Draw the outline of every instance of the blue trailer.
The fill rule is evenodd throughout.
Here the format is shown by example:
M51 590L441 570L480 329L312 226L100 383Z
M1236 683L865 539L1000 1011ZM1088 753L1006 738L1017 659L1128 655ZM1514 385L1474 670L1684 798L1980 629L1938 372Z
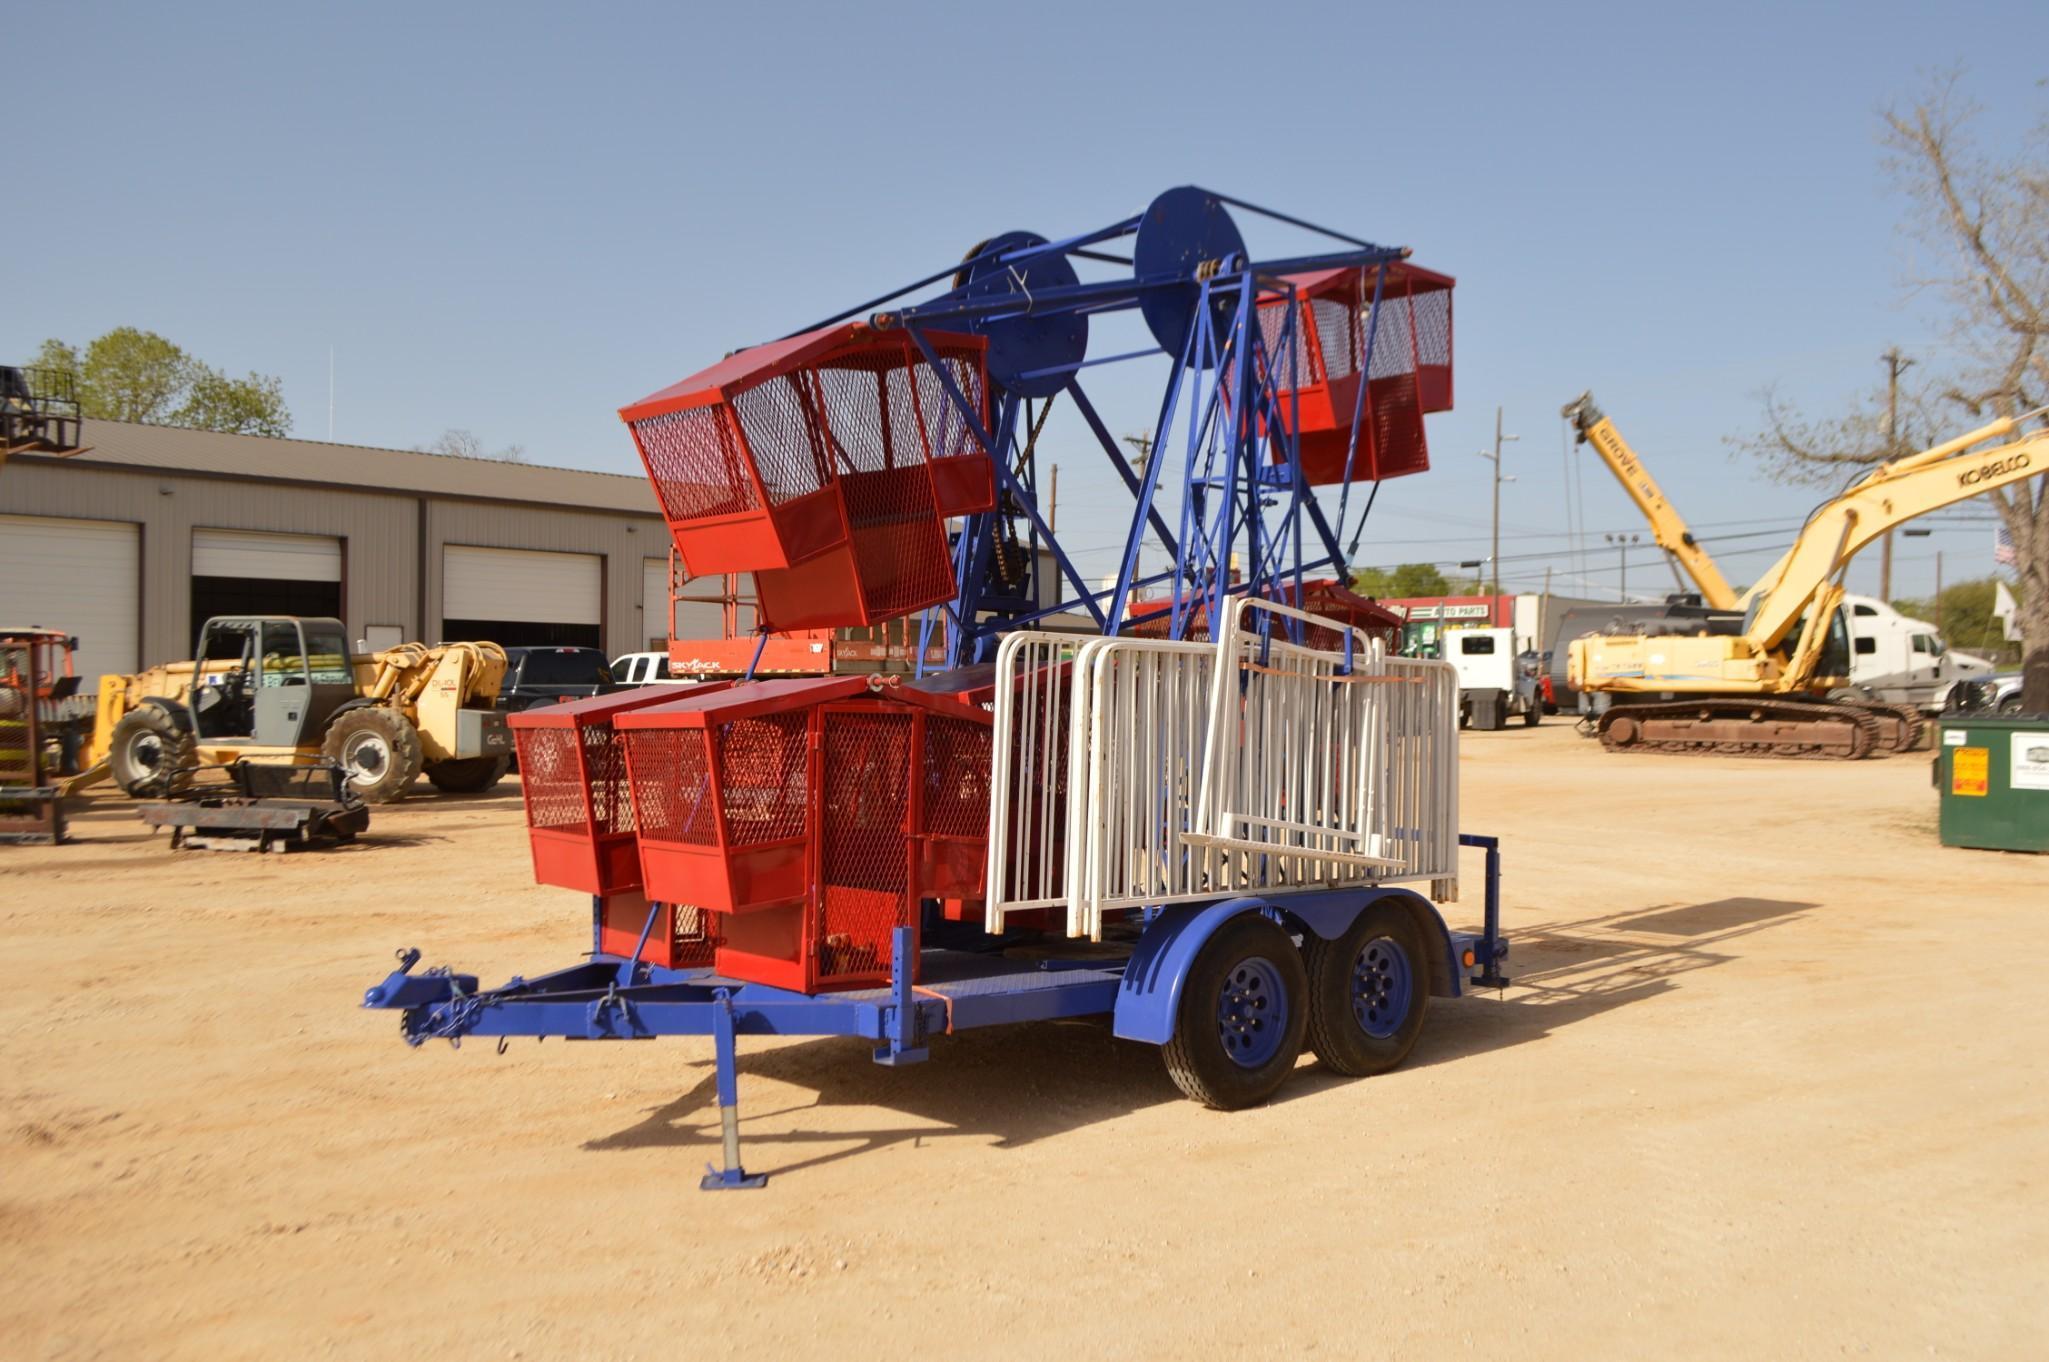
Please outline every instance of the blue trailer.
M1338 1073L1361 1076L1394 1068L1415 1044L1431 997L1459 997L1470 987L1503 988L1508 945L1500 930L1498 839L1467 834L1460 841L1485 853L1485 910L1481 932L1452 931L1429 900L1404 888L1276 895L1177 905L1141 916L1127 958L1012 959L983 946L925 949L920 983L912 984L910 930L901 927L890 987L843 993L806 994L721 978L713 969L667 970L593 949L586 961L549 974L481 990L477 977L438 967L416 974L419 950L401 950L398 969L364 994L364 1008L397 1011L407 1045L469 1037L637 1040L668 1036L712 1036L724 1163L704 1174L704 1190L760 1187L767 1175L744 1171L738 1143L738 1036L856 1036L876 1043L873 1062L893 1066L924 1061L933 1035L1024 1022L1109 1015L1115 1036L1162 1046L1178 1083L1196 1082L1207 1104L1227 1109L1263 1102L1292 1071L1305 1044Z

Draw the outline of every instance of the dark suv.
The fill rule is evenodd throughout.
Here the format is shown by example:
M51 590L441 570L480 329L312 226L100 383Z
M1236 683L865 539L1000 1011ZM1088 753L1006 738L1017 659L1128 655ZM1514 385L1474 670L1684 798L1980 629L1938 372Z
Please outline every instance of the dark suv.
M618 690L603 652L581 647L535 647L509 647L507 670L499 691L497 709L509 713Z

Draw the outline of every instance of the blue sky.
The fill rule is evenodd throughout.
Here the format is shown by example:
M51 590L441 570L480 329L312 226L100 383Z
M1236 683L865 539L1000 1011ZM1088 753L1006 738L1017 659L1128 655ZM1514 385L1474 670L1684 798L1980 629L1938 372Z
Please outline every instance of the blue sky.
M0 229L0 356L24 358L50 334L80 342L122 323L157 329L218 366L282 375L300 436L326 435L329 351L336 353L335 438L404 448L458 426L547 464L635 471L615 409L719 358L940 267L997 230L1074 231L1135 211L1163 187L1195 182L1395 244L1457 277L1457 411L1431 419L1434 470L1383 489L1360 562L1476 557L1487 539L1487 444L1498 402L1515 433L1503 502L1504 578L1531 587L1547 565L1614 590L1614 552L1566 553L1567 486L1557 407L1591 386L1710 542L1719 530L1731 577L1764 564L1816 494L1771 485L1722 438L1754 428L1766 382L1814 410L1874 382L1888 344L1939 363L1942 329L1899 289L1912 260L1879 158L1877 109L1961 62L1989 149L2007 148L2040 115L2049 11L2038 4L1616 6L1099 3L997 7L954 4L643 6L22 6L8 20L10 73L11 145L32 151L35 173ZM1062 467L1062 528L1093 571L1108 569L1123 518L1111 472L1058 420L1046 439ZM1894 594L1925 592L1940 548L1948 580L1990 571L1991 532L1982 507L1901 548ZM1589 461L1575 513L1592 532L1642 528L1620 491ZM1120 432L1148 425L1159 374L1110 375L1096 394ZM1640 549L1631 585L1670 577ZM1852 589L1875 588L1875 550L1853 570Z

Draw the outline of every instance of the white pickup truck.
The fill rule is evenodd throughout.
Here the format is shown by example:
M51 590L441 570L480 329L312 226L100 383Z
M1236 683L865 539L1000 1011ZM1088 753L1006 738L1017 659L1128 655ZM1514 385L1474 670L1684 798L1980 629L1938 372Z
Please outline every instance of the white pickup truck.
M1543 711L1540 684L1541 663L1534 653L1517 654L1513 631L1508 627L1452 629L1443 634L1443 658L1454 666L1460 687L1460 714L1462 726L1494 730L1506 728L1511 715L1520 715L1526 727L1539 724Z

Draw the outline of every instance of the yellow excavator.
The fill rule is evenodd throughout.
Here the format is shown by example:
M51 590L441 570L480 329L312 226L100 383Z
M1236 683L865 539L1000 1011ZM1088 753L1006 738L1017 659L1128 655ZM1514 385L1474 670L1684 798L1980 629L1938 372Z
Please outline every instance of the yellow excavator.
M494 707L508 658L495 642L410 644L352 657L341 622L328 617L215 617L204 624L195 660L161 665L133 676L102 676L85 772L65 788L71 794L108 777L131 796L153 796L179 789L198 768L228 765L245 757L257 762L293 763L324 759L340 765L357 794L370 804L398 800L422 771L438 790L477 793L493 786L506 772L512 747L504 716Z
M1581 396L1563 413L1609 463L1651 523L1657 540L1698 585L1709 607L1742 612L1731 628L1716 628L1714 621L1674 619L1660 632L1588 636L1569 643L1568 679L1577 690L1595 697L1597 734L1609 749L1848 758L1909 749L1921 735L1922 721L1914 710L1831 697L1849 680L1848 635L1840 615L1844 572L1857 551L1884 533L1929 512L2049 470L2049 430L2022 431L2041 411L1998 420L1949 441L1876 467L1810 514L1790 549L1743 595L1736 594L1590 396Z

